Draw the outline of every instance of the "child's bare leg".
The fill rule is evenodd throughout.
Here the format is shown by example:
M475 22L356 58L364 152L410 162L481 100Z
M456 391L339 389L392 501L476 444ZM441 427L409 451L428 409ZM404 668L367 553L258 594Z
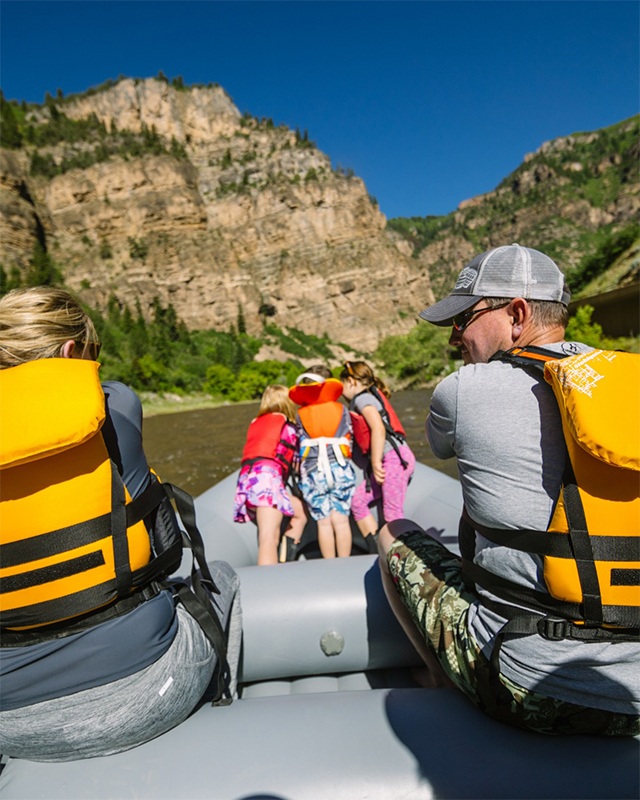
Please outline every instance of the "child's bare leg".
M337 511L333 510L330 518L335 536L338 557L348 557L351 555L352 543L352 536L349 517Z
M293 517L289 518L289 524L284 534L292 539L296 544L299 543L307 521L304 505L300 499L294 495L289 494L294 513Z
M258 565L270 565L278 563L277 553L280 536L280 529L283 516L281 512L274 507L256 507L256 519L258 530Z
M317 521L318 541L320 550L323 558L336 558L336 545L331 517L327 517Z

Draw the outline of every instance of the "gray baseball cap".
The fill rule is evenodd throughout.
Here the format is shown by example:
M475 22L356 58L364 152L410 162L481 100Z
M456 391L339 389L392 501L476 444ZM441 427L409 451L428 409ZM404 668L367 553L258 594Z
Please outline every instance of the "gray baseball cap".
M437 325L450 326L453 317L469 309L484 297L521 297L525 299L557 302L567 306L571 296L565 284L563 274L553 260L539 251L516 244L511 244L492 249L477 256L463 268L450 295L422 311L419 317Z

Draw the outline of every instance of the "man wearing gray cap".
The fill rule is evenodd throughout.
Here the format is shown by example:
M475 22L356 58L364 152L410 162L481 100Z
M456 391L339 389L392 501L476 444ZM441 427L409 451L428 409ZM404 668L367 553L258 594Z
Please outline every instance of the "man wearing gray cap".
M518 347L538 347L562 357L591 351L585 344L564 341L569 296L562 273L552 259L537 250L513 244L486 251L464 267L450 295L421 312L420 317L438 326L452 326L450 343L459 349L465 366L443 380L434 391L426 428L429 442L436 457L457 459L465 509L461 523L461 560L410 520L398 520L381 529L379 540L383 581L391 606L429 669L428 685L454 684L485 712L512 725L550 734L593 733L607 735L632 735L640 732L640 688L637 671L640 649L637 633L612 639L555 635L551 629L517 630L507 621L530 610L528 598L554 606L543 575L543 557L509 545L510 532L546 531L562 490L566 450L557 400L537 369L519 369L504 360L490 360L495 353ZM502 542L485 538L497 528L508 535ZM510 587L511 594L501 593L501 586Z

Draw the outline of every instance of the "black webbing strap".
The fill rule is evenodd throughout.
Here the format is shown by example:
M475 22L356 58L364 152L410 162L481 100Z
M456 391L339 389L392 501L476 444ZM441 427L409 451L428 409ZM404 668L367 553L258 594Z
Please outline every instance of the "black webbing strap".
M543 531L528 529L505 529L486 527L474 521L473 528L484 537L495 544L536 555L574 559L574 550L570 537L567 532ZM634 536L599 535L591 537L591 545L594 558L599 561L636 561L638 554L638 538Z
M217 656L218 662L215 694L212 700L213 705L228 705L233 701L230 696L224 697L225 690L229 682L229 669L226 654L226 639L218 617L206 589L196 581L192 572L191 586L182 582L178 583L172 582L171 586L178 600L196 621L212 645Z
M547 593L517 584L482 567L463 557L462 562L463 575L467 584L472 583L480 586L506 602L520 605L531 608L533 612L557 614L572 620L582 619L581 606L577 603L571 603L555 599ZM480 596L480 602L485 603L485 598Z
M38 553L38 558L46 558L88 545L111 536L111 527L110 514L106 513L96 518L35 536L27 536L19 541L3 543L1 549L1 561L3 568L12 567L25 564L33 560L33 552Z
M169 483L163 483L168 495L174 502L185 529L183 536L185 546L192 550L193 559L190 580L190 585L184 582L173 583L172 587L176 590L176 596L183 606L198 623L212 645L218 658L217 689L212 703L217 705L228 704L231 700L230 696L223 697L228 682L229 670L226 654L226 638L219 618L209 593L221 594L214 581L206 560L203 540L196 523L195 509L192 497L185 491Z
M150 562L146 565L132 572L132 578L133 586L137 588L145 585L153 580L160 580L175 570L175 563L180 560L183 546L181 539L175 541L169 548L156 556L153 556Z
M381 418L385 429L385 436L393 448L397 455L404 470L408 469L408 464L402 456L400 452L398 442L405 443L407 438L401 433L395 431L391 425L388 413L380 392L374 384L366 390L374 396L382 406Z
M583 506L573 470L568 450L566 454L565 473L563 477L563 487L564 507L569 531L568 535L571 542L576 563L583 597L583 618L586 626L601 625L603 621L602 599L595 561Z
M557 353L551 350L530 345L526 347L516 347L507 351L499 350L489 358L489 362L496 361L501 361L514 365L524 367L531 367L544 374L544 366L547 361L558 360L568 357L565 353Z
M118 597L124 597L132 590L132 578L127 531L127 517L124 485L122 479L114 462L110 460L112 479L111 533L113 542L114 564L117 592Z
M499 656L506 636L527 636L538 634L549 641L561 641L565 639L579 640L587 642L606 642L615 643L640 641L640 629L634 628L619 630L600 628L591 628L575 625L565 619L549 615L541 616L514 608L488 602L486 605L504 615L504 610L508 608L507 614L514 614L497 634L491 654L489 680L498 704L509 704L513 698L500 681L500 665Z
M127 520L127 526L130 527L141 521L151 513L165 499L166 495L163 485L152 474L150 482L146 489L138 496L130 501L126 506Z
M0 646L9 647L24 646L65 637L113 618L127 613L139 605L156 596L163 589L160 585L154 582L135 592L108 605L75 617L50 624L27 630L19 631L2 628L0 634ZM59 619L61 614L69 609L64 607L65 597L55 601L61 608L52 614ZM85 605L91 602L90 595L96 593L96 588L92 587L81 594L88 598ZM26 624L29 620L24 620L22 624ZM51 601L45 605L50 605ZM42 615L39 611L38 616Z
M105 564L103 552L100 550L67 559L64 561L16 574L0 578L0 593L4 594L35 587L51 582L74 576L99 567Z

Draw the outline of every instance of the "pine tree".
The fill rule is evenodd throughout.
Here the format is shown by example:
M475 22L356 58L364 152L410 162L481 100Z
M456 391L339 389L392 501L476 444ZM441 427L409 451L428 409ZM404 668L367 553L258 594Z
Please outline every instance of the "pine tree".
M21 147L22 143L22 136L11 104L6 101L0 90L0 145L13 149L17 149Z

